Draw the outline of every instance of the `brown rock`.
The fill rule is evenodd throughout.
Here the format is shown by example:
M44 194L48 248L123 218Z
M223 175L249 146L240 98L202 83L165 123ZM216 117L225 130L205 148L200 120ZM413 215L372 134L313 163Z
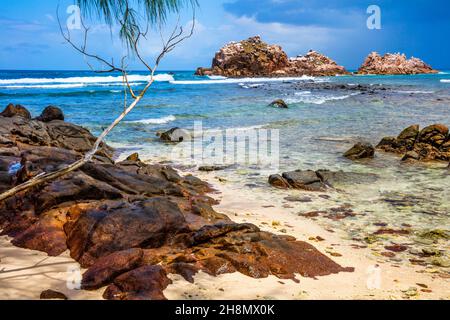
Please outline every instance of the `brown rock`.
M332 60L314 51L310 51L304 56L299 56L290 60L280 46L274 45L270 45L262 41L259 35L242 41L229 43L217 52L213 60L212 67L209 69L201 68L197 69L196 75L219 75L229 77L250 77L267 76L271 77L308 75L313 76L333 76L337 74L345 74L349 73L343 67L339 66Z
M93 266L88 269L83 275L82 282L82 288L88 290L96 290L112 282L114 279L122 274L134 269L142 262L143 254L143 250L139 249L131 249L123 251L119 251L98 259Z
M366 59L363 64L358 70L358 74L394 74L419 74L438 73L438 71L432 69L429 65L425 64L422 60L415 58L407 59L404 54L386 54L382 56L375 52L372 52Z
M278 174L274 174L276 175L271 175L269 178L269 184L277 188L284 189L289 189L290 187L289 183L280 175Z
M42 291L40 295L40 299L47 300L55 299L62 300L68 300L67 296L62 293L50 289L48 290Z
M355 144L352 148L345 153L344 156L345 157L349 159L354 160L369 158L373 158L375 153L375 148L369 143L364 143L358 142L360 143Z
M273 101L269 106L283 109L287 109L288 107L288 106L284 100L280 99Z
M10 104L4 109L4 111L0 113L0 116L11 118L12 117L18 116L22 117L26 119L31 119L31 115L29 111L24 107L20 105L16 105Z
M40 116L36 118L36 120L44 122L49 122L55 120L59 120L64 121L64 115L61 109L57 107L53 106L47 106L43 111Z
M144 266L123 274L115 279L113 283L106 290L103 296L105 299L114 300L167 300L163 293L167 286L172 283L165 271L161 266Z

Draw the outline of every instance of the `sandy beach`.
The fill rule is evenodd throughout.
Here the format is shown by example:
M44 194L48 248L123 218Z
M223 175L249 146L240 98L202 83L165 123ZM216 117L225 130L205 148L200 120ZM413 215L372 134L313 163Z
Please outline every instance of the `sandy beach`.
M291 299L299 300L308 299L329 299L333 300L354 299L450 299L449 279L438 269L424 269L411 265L398 265L381 261L370 247L355 249L354 242L343 239L343 235L340 231L330 232L315 222L299 216L295 214L295 208L284 208L282 202L260 201L253 190L240 188L237 184L218 182L216 173L203 173L198 176L211 183L218 192L212 196L222 202L214 209L226 214L236 222L242 223L247 222L255 224L263 230L281 234L287 234L310 243L344 267L355 267L355 273L341 273L315 279L298 276L299 283L289 280L281 280L273 276L263 279L254 279L238 273L221 275L216 278L201 272L195 276L195 284L190 284L178 275L169 275L174 282L163 292L168 299ZM50 289L64 293L69 299L102 299L103 289L95 291L70 290L67 286L67 278L73 277L71 271L80 267L66 252L59 257L49 257L44 253L13 247L8 237L0 237L0 299L39 299L40 293L44 290ZM380 271L376 271L375 265L379 265ZM311 240L315 238L322 241Z

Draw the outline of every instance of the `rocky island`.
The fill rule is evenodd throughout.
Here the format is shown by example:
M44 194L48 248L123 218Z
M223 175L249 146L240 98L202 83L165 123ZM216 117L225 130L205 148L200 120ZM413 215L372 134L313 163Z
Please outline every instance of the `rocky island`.
M380 75L403 75L426 74L434 74L439 72L434 69L423 61L413 57L408 60L405 54L391 54L389 53L382 56L376 52L372 52L365 60L363 64L356 73L365 75L369 74Z
M294 76L331 76L348 74L347 70L331 59L315 51L309 51L306 55L293 58L289 58L280 46L276 45L270 45L264 42L258 35L239 42L231 42L219 50L214 57L211 68L197 68L196 75L212 75L230 77L271 77Z

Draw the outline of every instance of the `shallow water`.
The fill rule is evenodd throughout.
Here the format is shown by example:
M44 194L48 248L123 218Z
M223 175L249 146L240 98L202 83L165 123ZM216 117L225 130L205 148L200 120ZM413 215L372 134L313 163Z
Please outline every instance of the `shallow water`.
M182 165L191 170L192 160L187 156L173 158L173 145L160 144L156 136L156 132L176 127L192 129L195 121L201 121L203 128L217 130L235 128L279 130L279 167L266 168L253 164L235 166L224 171L213 173L227 179L237 193L242 188L251 189L255 197L281 202L288 195L308 195L313 201L308 203L289 203L293 213L332 209L348 203L356 216L336 221L317 217L318 222L327 227L345 230L348 238L364 239L380 228L380 223L391 229L411 231L407 236L379 236L375 244L370 244L383 251L383 246L394 243L406 243L419 250L425 247L432 247L448 252L448 241L433 243L421 242L417 235L429 229L449 229L450 195L450 176L445 164L403 164L397 156L379 153L374 160L355 163L342 158L342 154L358 140L363 139L375 144L383 137L398 134L404 128L413 124L424 126L436 123L450 124L450 74L407 76L346 76L331 78L316 78L306 77L291 79L230 79L194 77L191 72L176 72L169 74L164 72L158 75L158 82L140 104L109 138L108 142L126 154L139 150L142 158L152 161L171 161L178 166ZM48 104L60 106L66 115L66 120L85 126L97 134L113 120L123 107L123 89L120 75L102 78L89 72L53 72L0 71L0 106L11 102L24 105L36 116ZM324 199L315 194L293 191L274 190L266 183L269 174L296 169L324 169L377 174L379 178L374 183L344 185L329 193L331 199ZM289 109L279 109L268 107L269 102L282 98L289 104ZM138 89L146 79L144 73L133 73L131 83Z

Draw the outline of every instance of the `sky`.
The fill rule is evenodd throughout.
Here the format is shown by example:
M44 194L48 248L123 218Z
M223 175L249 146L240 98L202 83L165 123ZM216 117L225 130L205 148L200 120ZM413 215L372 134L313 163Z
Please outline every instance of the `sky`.
M370 52L391 53L401 52L422 59L436 68L450 70L450 0L265 0L199 0L199 7L196 11L196 27L194 36L182 43L163 60L160 70L193 70L200 66L210 66L215 52L226 43L245 39L258 34L267 42L281 45L290 56L302 55L312 48L325 54L351 70L357 69ZM65 12L74 0L0 0L0 69L35 70L86 70L87 66L83 58L64 42L59 30L56 12L57 7L60 2L59 15L63 23L71 16ZM100 21L88 21L90 28L88 51L109 59L117 59L126 54L126 49L111 29ZM150 33L146 42L141 44L141 51L148 61L152 61L161 48L161 37L155 29ZM369 29L366 22L371 15L367 10L370 5L376 5L380 7L381 29ZM179 21L188 28L192 19L191 12L183 12ZM164 28L168 33L176 23L177 16L171 16ZM130 69L143 70L142 66L132 56L129 61ZM72 39L82 41L82 32L75 30L72 34Z

